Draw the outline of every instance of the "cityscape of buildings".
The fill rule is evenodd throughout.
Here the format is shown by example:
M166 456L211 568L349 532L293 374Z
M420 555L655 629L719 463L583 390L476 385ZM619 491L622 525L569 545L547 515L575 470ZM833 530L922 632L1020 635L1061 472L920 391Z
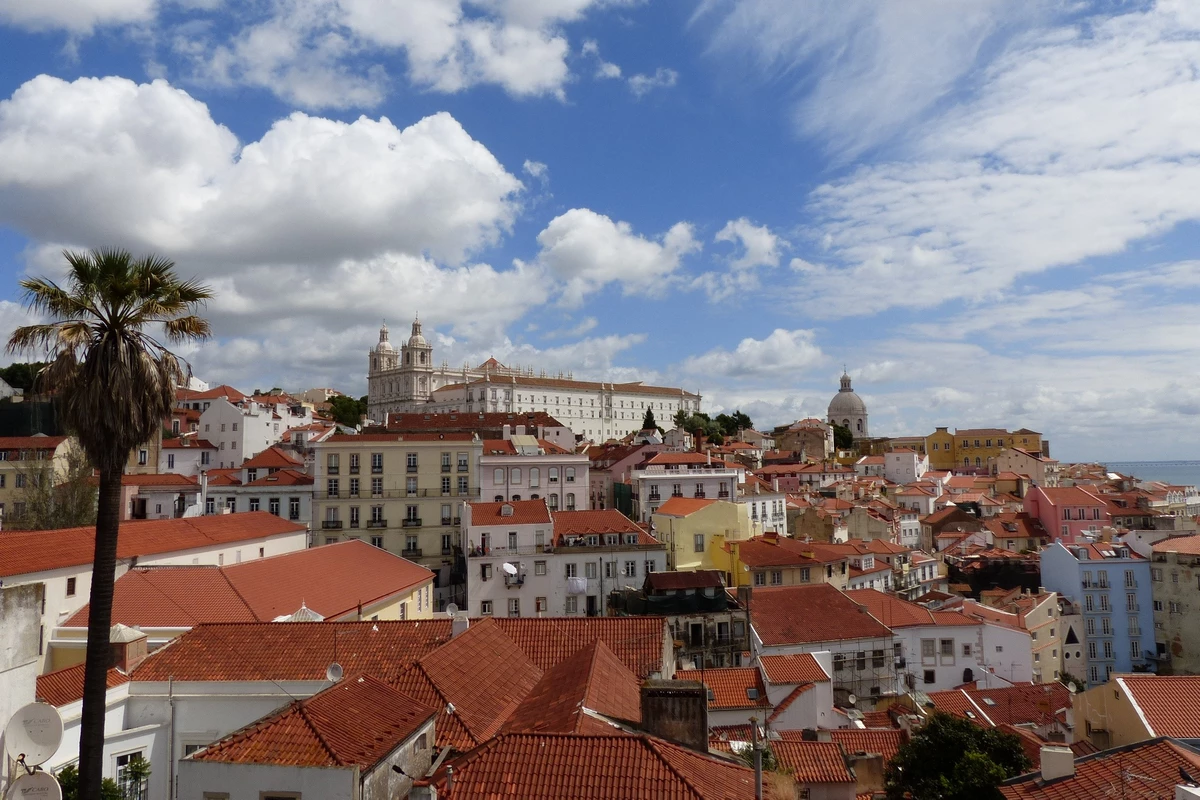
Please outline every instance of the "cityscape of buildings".
M256 393L192 382L152 442L131 453L125 476L118 575L114 597L104 773L140 797L439 797L487 794L493 761L522 765L518 795L535 796L542 775L636 763L684 786L714 781L731 789L702 797L753 796L754 772L732 757L760 738L784 767L791 797L881 797L887 763L935 710L1017 734L1041 775L1002 786L1005 797L1033 797L1047 781L1089 781L1113 747L1187 766L1200 759L1178 740L1200 734L1200 582L1200 491L1053 459L1048 439L1035 430L946 425L923 436L889 437L868 426L868 407L844 374L823 418L717 434L704 426L702 397L681 389L551 378L491 361L459 371L432 367L432 351L415 321L408 342L395 350L384 327L370 352L368 409L353 426L333 419L334 389ZM0 717L34 698L57 706L68 731L48 770L75 763L87 630L92 528L25 531L41 481L65 482L79 445L68 435L0 436L0 590L7 647L0 670ZM136 755L150 767L148 776L128 768Z

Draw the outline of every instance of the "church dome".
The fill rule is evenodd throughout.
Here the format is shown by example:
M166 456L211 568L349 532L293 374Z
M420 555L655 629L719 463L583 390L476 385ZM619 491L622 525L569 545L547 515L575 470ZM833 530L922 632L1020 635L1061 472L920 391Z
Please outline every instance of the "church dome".
M841 386L838 393L831 401L828 408L828 414L830 418L851 418L862 417L866 415L866 407L864 401L853 391L849 375L844 373L841 379Z
M385 323L380 327L379 341L376 348L376 352L381 353L394 353L395 349L389 340L389 332Z
M408 347L427 347L428 345L426 340L422 334L421 324L418 320L414 320L412 327L412 334L408 342Z

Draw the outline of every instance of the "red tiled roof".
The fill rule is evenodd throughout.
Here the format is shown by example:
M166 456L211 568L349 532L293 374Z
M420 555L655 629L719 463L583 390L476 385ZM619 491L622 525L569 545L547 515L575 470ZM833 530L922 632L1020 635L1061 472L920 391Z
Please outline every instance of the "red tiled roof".
M184 551L303 531L305 527L266 512L244 513L164 520L127 521L122 523L118 543L118 558L124 560L163 553ZM95 527L81 527L31 532L0 531L0 578L69 567L90 565L94 556Z
M710 710L722 710L745 709L771 707L760 671L752 667L734 667L699 670L688 670L678 671L674 676L676 680L702 680L711 694L708 704ZM749 697L751 693L755 694L754 698Z
M246 399L246 395L233 387L226 385L221 385L201 391L182 389L177 390L176 395L177 399L185 401L226 398L230 401L236 403Z
M210 469L206 472L209 487L226 486L240 486L241 482L240 478L241 472L240 468L216 468Z
M773 684L795 684L826 681L830 679L813 655L806 653L801 654L775 655L765 655L760 657L759 662L768 680Z
M649 574L646 580L651 589L658 591L712 588L720 588L724 586L723 574L718 570L694 570L692 571L657 571Z
M371 676L358 676L338 683L305 700L297 701L191 755L192 760L209 762L317 767L341 767L355 766L368 771L427 724L436 713L435 709L420 704Z
M257 486L265 487L281 486L314 485L314 477L293 469L279 469L275 471L243 484L248 487Z
M614 533L639 533L639 544L653 544L658 542L650 536L642 528L616 509L596 510L557 511L553 513L554 536Z
M833 783L852 783L856 780L849 770L840 745L836 742L782 740L771 743L771 748L781 766L792 772L794 779L800 784Z
M67 436L16 436L12 437L0 437L0 451L39 450L54 450L61 444L67 440Z
M1151 548L1152 552L1161 553L1175 553L1191 555L1200 555L1200 535L1193 535L1189 536L1173 537L1153 544Z
M1176 676L1140 675L1129 674L1116 676L1117 683L1123 687L1131 702L1136 706L1149 729L1150 736L1167 736L1175 738L1200 738L1200 676Z
M1155 797L1170 798L1174 796L1174 786L1180 782L1180 769L1195 775L1200 769L1200 755L1180 743L1164 739L1153 739L1127 746L1099 752L1075 759L1075 775L1044 783L1039 772L1026 774L1002 783L998 789L1007 800L1080 800L1084 798L1129 797Z
M62 706L82 699L85 664L81 663L36 677L36 698L55 706ZM129 681L129 676L114 668L108 670L106 682L109 689Z
M193 437L180 437L176 438L164 438L161 446L165 449L175 449L188 450L195 449L200 450L204 449L217 450L216 446L205 439L197 439Z
M878 710L874 711L866 711L862 712L864 725L869 730L891 729L895 728L895 724L890 714L887 710Z
M891 637L891 632L857 603L827 583L812 586L796 586L761 589L754 591L750 605L751 622L765 645L774 645L836 641L866 638Z
M1104 501L1085 489L1077 486L1069 487L1036 487L1034 491L1042 491L1051 504L1058 506L1066 505L1073 506L1091 506L1104 505Z
M714 499L674 497L674 495L661 505L653 514L681 517L685 517L697 512L719 501Z
M967 694L965 690L956 689L938 692L932 692L927 695L936 710L971 720L984 727L994 727L994 723L983 709L978 706Z
M511 439L483 439L482 444L482 455L517 455L516 446ZM537 441L543 455L574 455L570 451L545 439L538 439Z
M819 569L822 562L815 558L815 552L811 545L791 538L770 536L772 537L756 537L736 544L738 560L752 568L758 568L774 566L808 566Z
M788 709L795 700L808 691L814 688L815 684L811 683L797 684L776 706L772 713L768 716L767 721L768 724L772 723Z
M303 461L292 456L276 446L272 446L242 463L241 468L303 468Z
M878 753L882 755L885 766L895 757L903 741L903 733L899 730L871 730L842 729L830 731L831 740L841 745L846 753Z
M649 465L710 465L710 457L702 453L666 452L658 452L645 463ZM711 458L711 466L716 469L728 467L737 468L739 465L729 463L717 458Z
M556 428L566 426L550 415L544 412L510 413L503 412L481 413L452 413L434 414L412 413L389 413L387 419L387 429L394 432L443 431L501 431L504 425L511 425L514 431L517 425L525 425L527 434L536 434L537 426Z
M199 483L196 478L174 473L162 473L158 474L130 474L122 475L122 486L150 487L172 487L184 489L199 489ZM91 478L92 483L98 484L98 478Z
M504 732L527 732L581 733L586 732L617 733L612 726L585 713L586 709L614 719L635 723L640 721L640 683L602 640L596 640L559 664L547 670L504 725Z
M982 520L984 527L993 533L994 537L1005 538L1035 538L1048 539L1049 535L1045 530L1040 521L1023 512L1019 513L1004 512Z
M550 524L552 520L546 501L543 499L502 502L469 502L471 526ZM506 507L512 510L507 516L503 512Z
M664 646L670 648L666 641L666 622L660 617L612 617L508 618L504 617L493 620L528 656L542 670L548 669L596 639L601 639L640 680L662 671Z
M324 443L341 444L353 444L357 442L397 442L440 441L438 440L467 442L472 441L475 437L470 433L449 432L441 433L424 433L418 432L408 433L382 432L372 431L359 434L335 434L326 439Z
M572 800L610 800L614 798L653 798L657 800L739 800L754 796L753 770L720 758L709 756L647 735L513 734L500 735L450 762L454 769L453 784L455 797L486 798L519 797L525 800L562 800L567 790ZM432 779L440 796L446 794L446 775L444 766Z
M1059 683L1023 685L993 689L966 689L966 693L980 709L984 710L993 723L1017 725L1034 723L1040 724L1052 721L1059 710L1071 708L1072 704L1070 693L1065 686Z
M222 568L215 566L165 566L131 569L115 581L111 623L148 628L187 628L206 622L253 622L259 620L229 582ZM90 605L84 605L81 609L61 624L68 628L86 628Z
M856 602L866 606L874 617L891 629L918 626L947 625L977 625L977 621L952 612L933 612L915 603L905 601L894 595L884 593L874 589L847 590L846 595Z

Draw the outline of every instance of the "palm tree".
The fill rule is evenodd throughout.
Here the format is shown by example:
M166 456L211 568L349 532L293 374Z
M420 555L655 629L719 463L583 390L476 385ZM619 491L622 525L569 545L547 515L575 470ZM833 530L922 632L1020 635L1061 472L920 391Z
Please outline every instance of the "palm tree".
M76 438L100 477L81 723L78 797L82 800L100 800L107 670L110 663L109 637L121 506L122 473L131 451L151 439L174 404L175 387L184 377L178 358L146 330L160 327L168 344L205 339L211 334L208 321L192 313L213 294L206 285L177 278L171 261L150 255L134 259L129 252L114 249L64 253L69 269L65 287L42 277L21 280L26 306L46 321L16 329L8 341L8 352L44 350L50 363L39 375L40 388L53 393L64 425Z

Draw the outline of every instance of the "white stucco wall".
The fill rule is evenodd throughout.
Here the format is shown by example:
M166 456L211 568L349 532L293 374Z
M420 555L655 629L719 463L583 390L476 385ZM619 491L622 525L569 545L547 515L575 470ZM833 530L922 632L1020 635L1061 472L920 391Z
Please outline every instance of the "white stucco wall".
M231 800L259 800L264 792L297 793L305 800L357 800L358 768L327 768L240 764L184 760L179 763L179 785L178 800L204 800L205 792L226 792Z

